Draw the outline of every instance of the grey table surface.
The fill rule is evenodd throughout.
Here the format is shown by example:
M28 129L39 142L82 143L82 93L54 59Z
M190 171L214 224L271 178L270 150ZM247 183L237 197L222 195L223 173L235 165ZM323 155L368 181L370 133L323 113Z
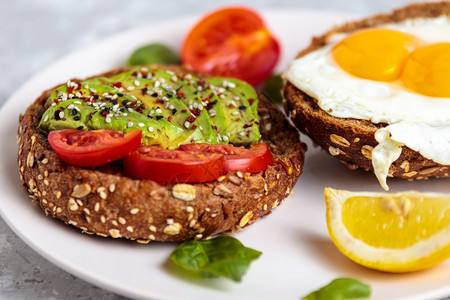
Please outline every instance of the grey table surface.
M168 0L162 1L134 0L0 0L0 105L7 101L8 97L34 74L50 63L78 48L128 29L171 18L175 18L191 14L201 14L222 6L239 3L259 9L276 9L285 8L302 10L307 9L341 11L367 15L388 11L412 2L405 0L355 0L351 1L315 0L264 0L234 1L220 0L212 1L190 0ZM7 225L0 217L0 299L127 299L90 284L62 270L43 258L23 242Z

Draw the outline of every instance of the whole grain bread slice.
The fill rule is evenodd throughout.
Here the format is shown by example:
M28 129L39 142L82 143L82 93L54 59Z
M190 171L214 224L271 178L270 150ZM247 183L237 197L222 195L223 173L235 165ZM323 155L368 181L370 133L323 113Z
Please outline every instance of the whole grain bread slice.
M375 131L387 124L376 124L369 121L346 118L337 118L328 114L317 105L317 101L287 81L283 86L284 107L295 125L303 132L307 134L312 140L330 154L338 159L351 169L361 168L373 172L371 157L372 149L378 144L374 137ZM321 36L314 37L310 45L296 56L301 57L326 45L329 37L337 33L348 33L357 30L394 22L399 22L412 18L436 17L450 14L450 2L436 2L432 3L414 4L396 10L389 14L381 14L358 21L350 22L332 29ZM390 166L389 176L411 180L416 179L426 179L430 177L449 177L450 166L442 165L424 157L419 153L409 148L404 146L400 157Z
M18 140L18 160L20 177L30 195L48 215L79 228L85 233L116 238L122 237L145 243L152 241L180 241L194 238L199 239L225 232L232 233L237 232L269 213L292 193L293 187L301 173L306 146L300 142L298 133L289 123L282 113L264 98L260 98L259 110L262 140L269 146L275 161L264 171L255 174L232 172L212 182L193 184L170 184L162 185L150 180L137 180L124 175L121 163L113 163L95 168L84 168L66 164L52 150L45 135L36 128L45 109L44 104L54 88L47 90L29 106L24 115L19 117ZM151 66L178 72L188 72L202 78L206 76L181 67L173 66ZM104 76L108 77L128 70L128 68L119 68L93 77Z

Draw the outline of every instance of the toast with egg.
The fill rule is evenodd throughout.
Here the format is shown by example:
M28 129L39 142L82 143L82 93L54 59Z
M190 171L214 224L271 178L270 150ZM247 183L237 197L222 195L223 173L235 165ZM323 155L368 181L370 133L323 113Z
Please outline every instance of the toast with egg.
M321 99L306 87L302 87L302 83L297 84L293 74L294 62L284 76L286 80L282 91L284 107L295 125L331 155L337 158L351 169L361 168L368 171L374 171L373 160L374 149L380 144L375 137L376 132L392 123L387 122L381 117L375 122L370 116L366 118L350 115L335 116L340 107L321 107L321 101L329 101L329 94L339 95L326 89L330 86L323 86L324 92L319 96L326 99ZM440 26L444 23L450 27L450 2L415 4L396 10L389 14L382 14L336 27L321 36L314 38L309 46L298 54L296 60L304 58L315 53L326 47L331 47L330 40L339 35L347 35L364 29L389 26L398 27L403 24L427 23L420 20L430 20ZM409 180L420 179L426 179L430 177L448 177L450 168L448 159L438 162L420 153L420 146L409 147L404 144L395 144L399 151L397 151L398 159L394 155L387 160L386 173L377 175L382 186L387 190L386 177L396 177ZM432 150L436 152L448 152L448 145L442 146L438 143ZM410 108L407 104L402 106L399 113L407 116L404 121L408 122L408 112ZM381 99L380 104L386 106L386 111L391 110L389 100ZM419 128L415 127L418 139L423 138L424 134L418 134L422 128L427 126L419 124ZM444 116L445 120L440 123L447 130L450 118ZM428 98L431 106L437 104L433 98ZM302 82L309 82L312 75L307 74L308 78L304 78ZM447 95L438 100L450 102ZM316 64L313 68L320 69ZM388 138L393 134L389 131ZM431 122L434 117L428 117ZM337 79L335 84L340 84ZM345 96L341 96L338 102ZM436 110L441 109L437 105Z
M266 170L254 174L239 172L231 172L211 182L190 184L180 183L161 184L150 180L136 179L126 176L121 165L113 162L99 167L87 168L67 164L58 157L49 145L46 134L38 129L38 125L45 110L44 105L55 88L51 88L38 97L19 118L18 139L18 161L20 177L31 198L40 205L46 214L81 229L85 233L116 238L122 237L144 243L151 241L180 241L194 238L199 239L225 232L230 233L238 232L262 217L271 213L292 191L293 187L302 171L305 147L300 141L298 131L290 125L281 112L261 96L258 109L260 119L261 140L267 144L274 158L274 162ZM201 78L206 76L178 66L150 66L159 69L192 74ZM119 68L90 78L111 77L116 74L130 70L130 68Z

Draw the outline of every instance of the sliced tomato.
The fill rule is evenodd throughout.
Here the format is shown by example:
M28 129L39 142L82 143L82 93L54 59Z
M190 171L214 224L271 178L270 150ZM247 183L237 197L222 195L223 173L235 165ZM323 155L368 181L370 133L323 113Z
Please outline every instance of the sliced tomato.
M198 144L191 144L181 145L178 149L193 153L220 153L225 155L225 168L227 172L232 171L239 171L252 173L256 173L265 170L273 161L273 156L265 143L251 144L249 149L228 145L220 145Z
M130 154L141 146L142 130L134 130L123 135L122 132L110 130L95 130L87 131L72 129L65 129L63 130L51 131L48 136L48 140L53 150L61 159L70 164L78 166L89 167L93 167L105 164L122 158Z
M225 162L224 155L217 153L193 153L176 150L168 150L153 146L145 146L140 148L124 159L124 168L127 175L136 178L148 179L163 183L172 182L183 182L187 183L212 181L225 174Z
M213 12L207 15L194 26L185 39L182 48L182 62L195 70L201 71L217 75L237 78L246 81L255 86L264 81L272 72L280 56L280 47L278 41L270 32L257 12L245 7L228 7Z

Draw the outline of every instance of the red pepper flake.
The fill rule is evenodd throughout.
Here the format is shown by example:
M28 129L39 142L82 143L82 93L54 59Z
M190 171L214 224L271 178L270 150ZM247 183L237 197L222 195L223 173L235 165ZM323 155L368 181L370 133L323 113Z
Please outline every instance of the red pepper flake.
M254 123L259 126L260 124L260 122L256 121Z
M244 130L246 128L252 127L254 125L252 124L244 124L243 126Z
M194 114L196 116L200 116L200 114L201 112L199 108L195 108L197 109L190 110L192 114Z
M114 87L119 88L123 87L122 82L117 82L113 84Z
M146 87L148 88L149 87L149 83L146 83L145 86Z
M194 130L198 127L198 126L194 124L194 126L193 124L191 128Z
M164 101L163 100L158 98L155 103L158 104L164 104Z
M64 110L64 107L62 106L58 107L63 110Z
M137 101L134 101L130 103L129 106L133 107L134 106L137 104Z
M171 122L172 118L172 116L168 116L168 121Z
M67 93L70 94L73 92L74 88L74 86L70 87L67 88Z
M185 109L181 110L182 113L186 113L187 111L187 109Z
M193 123L196 119L194 116L189 116L187 119L187 120L189 123Z
M143 104L142 104L136 108L136 111L140 113L143 113L143 110L147 108L147 106Z
M178 91L176 95L177 95L178 98L182 98L186 95L182 92L180 91Z
M248 101L251 106L255 101L253 98L249 98Z
M234 121L238 122L242 119L238 118Z

